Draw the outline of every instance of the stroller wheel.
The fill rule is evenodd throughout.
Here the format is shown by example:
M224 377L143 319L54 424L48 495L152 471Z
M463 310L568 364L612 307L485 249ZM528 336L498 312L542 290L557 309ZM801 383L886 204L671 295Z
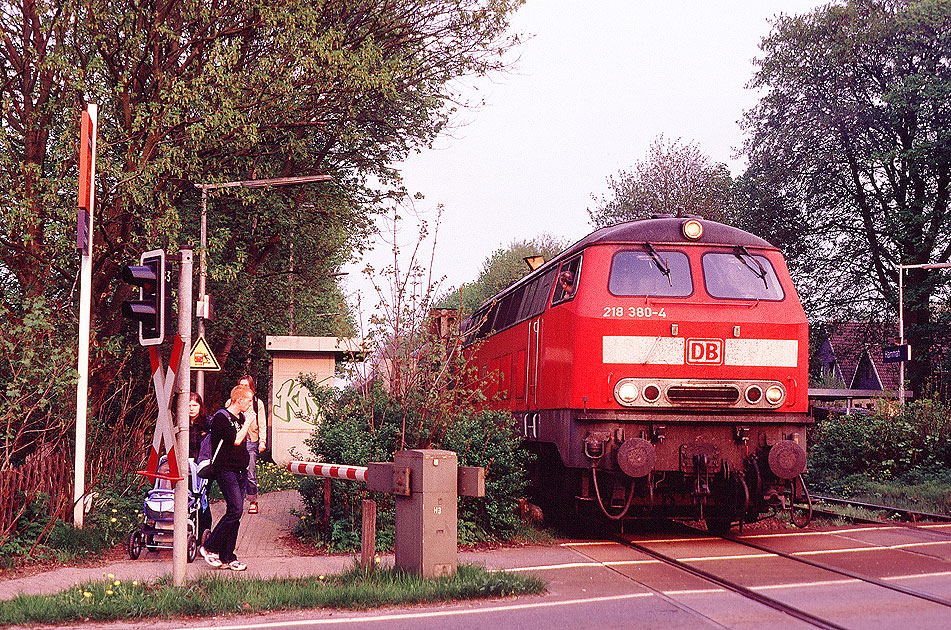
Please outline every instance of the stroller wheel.
M130 558L134 560L139 557L143 548L143 539L144 537L141 531L133 531L129 538L128 547L128 551Z
M194 561L197 555L198 543L196 538L193 534L189 534L187 538L187 562L190 563Z

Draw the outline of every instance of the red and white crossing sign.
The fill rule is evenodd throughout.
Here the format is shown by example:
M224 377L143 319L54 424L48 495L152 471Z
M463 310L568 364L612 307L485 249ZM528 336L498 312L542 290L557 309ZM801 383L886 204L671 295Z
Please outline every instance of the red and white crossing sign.
M176 373L181 361L184 345L182 338L176 334L167 371L163 378L162 361L157 346L148 346L152 370L152 377L158 403L158 416L156 429L151 446L146 470L137 473L152 478L159 478L175 481L183 479L179 471L170 405ZM169 468L168 474L158 472L158 464L164 442Z

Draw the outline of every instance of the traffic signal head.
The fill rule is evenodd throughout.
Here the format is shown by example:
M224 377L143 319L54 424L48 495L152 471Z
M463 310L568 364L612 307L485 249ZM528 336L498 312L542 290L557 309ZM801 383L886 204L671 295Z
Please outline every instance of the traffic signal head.
M165 250L152 250L141 254L139 266L130 265L123 268L122 277L124 281L139 287L139 299L135 301L124 301L122 308L123 316L139 322L139 343L143 346L159 345L164 341L165 327Z

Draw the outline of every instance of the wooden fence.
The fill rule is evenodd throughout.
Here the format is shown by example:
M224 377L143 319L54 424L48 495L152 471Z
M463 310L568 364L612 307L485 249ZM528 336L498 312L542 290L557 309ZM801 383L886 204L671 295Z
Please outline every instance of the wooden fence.
M39 493L46 493L50 498L47 510L53 519L71 517L72 487L72 467L68 452L48 446L44 446L28 457L21 467L0 471L0 543L4 540L11 531L29 503L35 499Z

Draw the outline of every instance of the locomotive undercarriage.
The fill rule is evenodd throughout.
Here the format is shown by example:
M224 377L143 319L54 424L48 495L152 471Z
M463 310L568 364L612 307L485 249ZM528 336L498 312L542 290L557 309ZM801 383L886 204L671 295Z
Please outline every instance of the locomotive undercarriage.
M797 415L772 418L738 415L677 415L628 418L588 413L581 417L567 411L555 411L535 418L536 437L526 436L539 457L538 473L532 483L545 504L556 511L573 504L575 512L613 521L666 517L705 519L710 530L725 531L734 523L750 522L761 515L792 508L793 498L807 496L800 477L805 467L805 418ZM546 440L546 427L563 440ZM808 521L794 513L793 521L802 526Z

